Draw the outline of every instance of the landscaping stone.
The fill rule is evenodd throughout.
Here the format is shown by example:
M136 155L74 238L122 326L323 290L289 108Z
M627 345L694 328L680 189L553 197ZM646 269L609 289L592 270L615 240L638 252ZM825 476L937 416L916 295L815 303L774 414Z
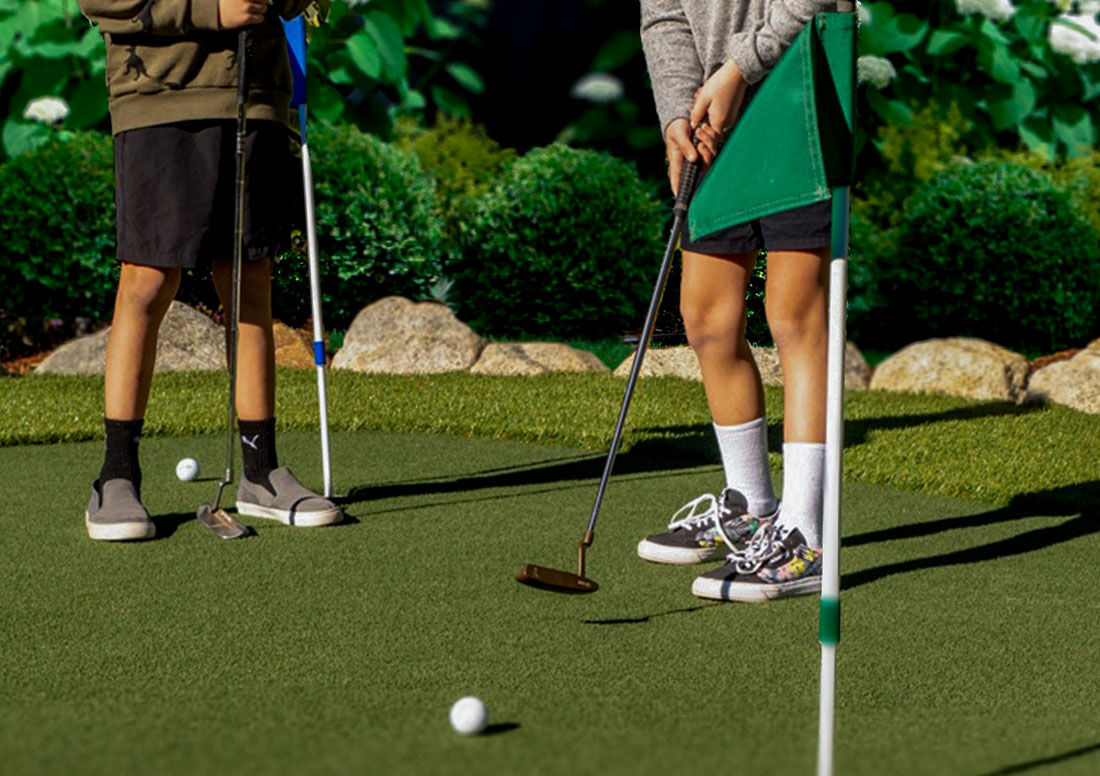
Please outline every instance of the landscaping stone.
M552 372L606 372L610 371L594 354L559 343L488 343L476 364L471 368L470 373L496 375L531 375Z
M201 313L178 301L173 301L161 325L157 346L155 371L162 372L198 370L203 371L225 370L226 365L224 329ZM105 367L106 346L110 327L92 335L75 339L59 347L34 370L34 374L103 374Z
M332 363L333 368L369 373L408 374L430 374L467 370L475 364L487 343L453 315L447 306L431 302L415 303L402 297L387 297L373 303L359 312L345 336L344 345L335 356Z
M693 350L688 345L670 348L649 349L640 376L672 376L695 381L702 381L701 371ZM845 361L845 386L852 389L864 389L868 387L871 370L858 348L852 343L848 343ZM777 350L773 347L752 347L753 356L765 385L782 386L783 378ZM633 364L633 353L614 371L615 376L627 377Z
M752 353L764 385L783 386L783 374L777 349L773 347L752 347Z
M275 348L275 358L277 367L309 369L315 367L313 351L311 345L302 334L279 321L275 321L273 328Z
M1036 373L1056 363L1069 360L1081 352L1081 349L1071 349L1040 357L1030 362L1030 370L1032 377Z
M688 346L677 346L679 347L648 349L639 376L646 377L676 377L688 380L701 381L702 376L698 361L693 350ZM628 377L634 361L636 351L629 356L614 370L613 375L620 377Z
M1100 346L1097 341L1071 358L1054 363L1033 374L1029 383L1027 397L1029 401L1049 401L1091 414L1100 414Z
M977 399L1021 402L1025 397L1029 366L1023 356L984 340L966 338L931 339L915 343L894 354L878 365L871 380L871 389L920 393L936 393Z

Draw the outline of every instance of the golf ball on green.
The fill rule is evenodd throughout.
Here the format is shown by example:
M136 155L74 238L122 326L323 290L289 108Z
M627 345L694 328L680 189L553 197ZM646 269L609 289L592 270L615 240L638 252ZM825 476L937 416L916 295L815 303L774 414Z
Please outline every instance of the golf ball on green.
M451 708L449 717L452 728L458 733L465 736L475 735L484 731L488 723L489 713L487 707L479 698L468 696L459 699Z
M176 467L176 475L178 479L185 482L189 482L195 479L199 473L199 463L193 458L188 457L180 460Z

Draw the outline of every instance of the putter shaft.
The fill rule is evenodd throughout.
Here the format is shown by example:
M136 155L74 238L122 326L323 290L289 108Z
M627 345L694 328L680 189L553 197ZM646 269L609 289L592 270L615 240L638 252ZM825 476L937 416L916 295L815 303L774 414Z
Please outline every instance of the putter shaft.
M645 356L652 338L675 252L687 218L688 207L696 185L699 170L698 163L685 163L681 171L675 204L673 225L645 321L624 394L610 449L601 478L585 536L582 542L583 547L591 546L601 506L617 455L630 406ZM580 560L583 565L583 548Z

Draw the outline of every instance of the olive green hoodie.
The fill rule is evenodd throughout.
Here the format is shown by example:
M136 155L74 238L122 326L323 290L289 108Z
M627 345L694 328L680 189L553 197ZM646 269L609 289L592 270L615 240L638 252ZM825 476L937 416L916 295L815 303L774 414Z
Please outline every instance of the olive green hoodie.
M113 132L187 120L236 118L238 30L221 30L219 22L219 0L77 0L84 15L98 27L106 42L106 75ZM264 22L252 29L252 44L249 62L249 96L247 117L287 122L293 82L280 17L291 19L304 11L315 0L275 0ZM325 12L330 0L317 0Z

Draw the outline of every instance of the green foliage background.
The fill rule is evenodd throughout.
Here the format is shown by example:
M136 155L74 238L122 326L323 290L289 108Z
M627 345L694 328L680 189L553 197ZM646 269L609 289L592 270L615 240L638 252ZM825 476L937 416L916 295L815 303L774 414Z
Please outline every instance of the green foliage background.
M650 187L640 181L631 165L611 156L556 145L534 150L510 166L486 195L479 200L463 244L462 257L448 269L454 281L460 316L481 330L502 334L525 334L552 331L561 336L597 336L619 333L644 312L652 282L651 273L643 271L662 250L660 231L664 215Z
M441 273L443 222L436 200L434 183L424 173L416 157L350 125L324 124L311 133L310 146L315 155L314 168L317 226L322 275L321 279L326 325L345 330L361 307L379 297L393 294L416 297L426 295ZM277 269L273 293L275 309L285 320L297 324L309 317L308 266L302 252L282 257Z
M116 284L113 154L111 141L99 133L79 133L68 139L54 139L33 154L24 154L0 165L0 243L4 246L5 260L0 263L0 287L5 288L0 303L0 353L21 346L31 346L70 334L72 320L80 315L98 321L110 317Z

